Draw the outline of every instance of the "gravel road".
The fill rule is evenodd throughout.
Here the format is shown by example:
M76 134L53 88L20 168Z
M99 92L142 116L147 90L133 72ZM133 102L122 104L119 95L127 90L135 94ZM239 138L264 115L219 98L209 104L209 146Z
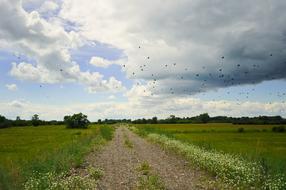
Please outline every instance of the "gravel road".
M169 152L163 150L160 146L153 144L130 131L126 126L120 126L116 128L113 140L108 143L101 151L90 154L87 158L87 163L96 167L101 168L104 172L103 177L99 180L97 188L103 190L130 190L138 189L138 183L141 173L137 170L141 163L146 162L152 167L152 173L157 174L167 190L180 190L199 189L198 183L199 179L202 174L200 171L191 168L185 160ZM132 147L126 146L126 139L132 144Z

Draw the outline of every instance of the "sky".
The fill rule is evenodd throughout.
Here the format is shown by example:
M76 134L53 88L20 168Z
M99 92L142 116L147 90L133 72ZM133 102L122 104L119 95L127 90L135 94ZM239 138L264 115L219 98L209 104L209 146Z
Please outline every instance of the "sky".
M163 118L173 115L182 117L193 116L206 112L213 116L223 115L236 117L245 116L274 115L286 116L286 1L282 0L230 0L226 1L220 0L213 1L207 0L149 0L123 1L107 0L0 0L0 114L13 120L17 116L29 120L33 114L39 114L40 118L46 120L61 119L66 115L82 112L92 121L99 119L148 118L155 116Z

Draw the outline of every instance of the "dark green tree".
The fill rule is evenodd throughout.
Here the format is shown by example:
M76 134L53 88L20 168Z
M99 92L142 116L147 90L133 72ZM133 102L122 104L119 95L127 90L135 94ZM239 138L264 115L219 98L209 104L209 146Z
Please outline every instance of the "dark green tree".
M152 124L157 124L158 122L158 121L157 117L153 117L151 121Z
M31 121L33 126L39 126L40 125L40 121L39 116L40 115L36 114L34 116L33 114Z
M11 127L11 121L10 121L4 117L5 116L0 115L0 128L6 128Z
M200 114L198 117L199 120L203 123L208 123L210 119L210 118L208 114L209 113L202 113L204 114Z
M81 128L86 129L88 126L90 122L89 121L87 118L87 116L81 113L77 113L79 114L75 114L71 116L65 116L64 119L65 124L66 122L66 127L69 128Z

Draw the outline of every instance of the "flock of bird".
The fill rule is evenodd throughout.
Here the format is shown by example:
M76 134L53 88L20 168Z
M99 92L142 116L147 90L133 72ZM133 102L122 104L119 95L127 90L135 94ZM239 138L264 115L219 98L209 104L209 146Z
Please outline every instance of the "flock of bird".
M203 97L210 87L208 83L210 80L210 83L217 83L217 87L228 87L242 85L241 80L251 80L247 78L256 72L259 72L260 65L256 64L252 64L251 66L243 67L241 63L233 66L237 68L234 74L226 74L224 73L226 65L224 64L225 56L221 56L220 59L217 70L212 73L207 71L207 66L202 66L201 68L202 72L192 73L190 68L183 68L183 71L181 75L177 75L176 80L186 80L191 79L196 81L200 83L200 84L195 91L190 85L190 88L185 87L184 89L181 89L176 86L171 87L167 90L171 95L176 94L187 94L192 95L201 94ZM148 88L152 91L150 95L154 96L156 92L166 93L166 89L159 87L160 76L156 76L152 72L151 79L147 84ZM240 104L239 102L244 99L246 100L250 98L252 92L256 90L254 86L250 91L245 91L235 94L228 90L226 94L233 97L237 97L236 99L238 104ZM148 63L152 59L148 55L146 58L146 63L141 65L135 70L131 72L133 78L139 77L140 73L137 72L151 72L148 69ZM162 67L163 71L172 70L180 64L174 63L163 64ZM284 92L277 92L275 96L280 102L285 103L286 93ZM265 75L265 79L275 80L275 77ZM139 86L145 82L136 82L136 85ZM61 68L59 68L60 73L66 72ZM21 55L15 55L20 61ZM271 99L275 99L273 96L274 94L270 93ZM120 65L126 69L127 65L125 64ZM254 85L258 82L254 81L250 83ZM144 91L144 94L148 92L147 87ZM273 57L272 52L268 56ZM38 87L43 88L42 83ZM140 49L143 47L139 46L137 47ZM271 101L268 102L271 104Z

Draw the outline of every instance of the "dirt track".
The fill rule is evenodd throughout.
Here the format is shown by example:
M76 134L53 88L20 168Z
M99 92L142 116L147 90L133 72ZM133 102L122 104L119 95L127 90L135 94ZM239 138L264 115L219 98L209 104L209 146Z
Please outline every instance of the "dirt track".
M137 189L138 185L138 180L141 174L138 171L138 166L145 161L151 166L152 172L159 176L165 187L165 189L175 190L198 189L198 180L201 175L201 173L195 170L190 169L186 161L175 155L166 152L157 145L155 145L138 136L122 125L116 129L113 140L106 145L100 152L90 154L87 159L87 163L104 170L104 176L98 183L98 189L106 190ZM131 148L125 145L126 138L132 143L133 147Z

